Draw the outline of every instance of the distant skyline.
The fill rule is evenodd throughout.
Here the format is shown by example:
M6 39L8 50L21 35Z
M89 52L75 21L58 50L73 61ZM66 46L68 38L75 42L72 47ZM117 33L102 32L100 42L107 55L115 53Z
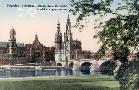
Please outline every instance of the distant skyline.
M13 26L16 31L17 42L28 44L26 43L32 43L34 39L36 32L38 36L41 43L46 46L54 46L55 34L57 30L57 24L59 19L61 26L61 32L64 33L66 29L66 23L67 17L69 13L68 11L70 9L69 0L1 0L0 3L0 31L1 29L0 37L0 41L5 41L7 42L9 38L9 34L10 30L12 27ZM96 43L99 42L95 39L93 39L93 36L95 32L94 27L94 20L92 16L92 20L89 21L92 21L88 23L88 27L85 27L83 31L81 32L77 29L76 28L72 28L73 35L73 39L76 40L81 40L83 50L89 50L95 52L97 51L100 45ZM36 10L36 8L24 8L20 7L14 8L16 7L11 8L7 7L7 4L15 4L19 5L32 4L36 5L40 4L53 5L51 4L63 5L67 5L66 9L68 9L68 10L56 11L44 11ZM72 25L74 25L76 21L75 20L75 16L72 16L70 13L70 17Z

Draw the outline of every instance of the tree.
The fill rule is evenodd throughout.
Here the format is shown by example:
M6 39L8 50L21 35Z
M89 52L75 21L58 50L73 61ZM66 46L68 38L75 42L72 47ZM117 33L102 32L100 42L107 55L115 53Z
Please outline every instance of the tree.
M100 42L102 42L102 45L98 52L102 54L100 55L105 55L105 51L109 49L111 49L113 52L114 60L118 60L121 61L122 64L118 72L117 77L121 85L121 90L127 90L129 87L128 88L126 84L128 84L127 82L134 78L134 74L136 71L132 70L136 68L130 68L134 66L134 64L129 64L132 62L128 62L128 54L132 52L131 48L132 48L136 49L138 45L139 40L138 35L139 37L139 1L137 0L71 0L71 6L74 8L71 10L73 14L78 16L76 26L81 26L82 29L83 25L80 25L80 22L82 19L83 21L85 17L93 15L97 15L101 18L98 20L102 19L97 26L96 29L101 28L103 29L101 30L99 30L97 34L93 37L98 38L99 38ZM113 15L113 17L106 20L103 19L109 18L108 17L109 15ZM118 4L114 6L116 7L113 7L114 3L116 3ZM128 77L126 79L122 79L126 77L124 76ZM131 88L133 88L137 85L133 84L135 85ZM132 71L128 72L128 70L130 70ZM122 13L125 12L127 13Z

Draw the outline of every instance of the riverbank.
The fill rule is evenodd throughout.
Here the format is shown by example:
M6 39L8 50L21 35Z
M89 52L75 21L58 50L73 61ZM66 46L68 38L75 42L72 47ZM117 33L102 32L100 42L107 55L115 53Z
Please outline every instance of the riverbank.
M118 81L115 81L113 77L107 76L83 76L77 77L73 76L69 77L70 76L65 77L61 76L62 77L33 77L17 78L1 79L0 82L0 90L119 90L119 85Z

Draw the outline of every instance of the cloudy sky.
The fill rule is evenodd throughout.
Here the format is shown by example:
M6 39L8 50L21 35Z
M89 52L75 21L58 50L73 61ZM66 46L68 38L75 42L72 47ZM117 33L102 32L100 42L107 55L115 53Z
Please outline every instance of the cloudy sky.
M63 34L65 31L66 20L69 13L68 11L70 9L69 0L0 0L0 41L8 41L9 37L9 32L12 26L13 26L16 31L17 35L16 34L17 40L17 42L25 43L32 43L34 39L34 36L37 32L40 42L46 46L54 46L54 39L55 33L57 30L57 28L56 28L58 20L60 21L61 25L61 30ZM82 41L82 46L84 50L89 50L94 51L94 52L98 50L99 46L99 44L97 44L97 40L93 39L93 34L95 33L94 26L94 22L92 17L90 20L90 23L87 24L88 27L84 28L84 29L81 33L78 29L72 28L73 36L74 39L77 39ZM22 7L22 5L36 5L34 6L41 5L66 5L66 7L62 7L62 9L67 9L67 10L63 10L59 11L59 10L54 11L48 10L37 10L37 7L32 8L26 7ZM72 25L76 24L75 23L75 16L70 15ZM18 7L9 7L9 5L16 5L15 4L20 6ZM58 9L59 9L59 7L55 8Z

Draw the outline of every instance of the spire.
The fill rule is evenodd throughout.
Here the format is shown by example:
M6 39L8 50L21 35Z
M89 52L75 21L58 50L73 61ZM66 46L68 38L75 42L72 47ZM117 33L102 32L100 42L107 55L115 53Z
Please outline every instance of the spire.
M71 24L70 19L68 14L68 16L66 26L66 34L70 34L71 32Z
M9 45L9 54L16 54L16 46L17 48L16 41L16 33L13 27L13 25L11 29L10 28L10 32Z
M37 32L35 36L35 41L38 41L38 37Z
M60 23L58 19L57 30L60 31Z
M11 32L14 32L15 34L15 31L12 25Z
M67 22L70 22L70 19L68 14Z
M16 36L15 38L16 33L12 25L12 28L10 30L10 40L16 40Z
M60 23L58 19L58 24L56 25L60 25Z

